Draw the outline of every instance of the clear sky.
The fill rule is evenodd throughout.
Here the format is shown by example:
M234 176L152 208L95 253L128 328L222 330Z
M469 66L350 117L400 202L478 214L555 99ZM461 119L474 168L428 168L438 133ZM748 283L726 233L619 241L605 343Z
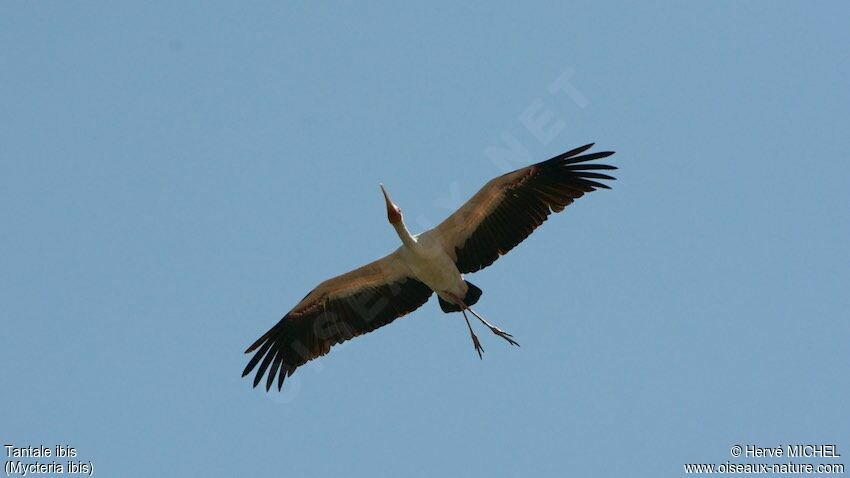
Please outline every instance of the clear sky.
M733 444L835 443L850 462L848 344L850 340L850 87L850 6L845 2L518 2L424 5L282 2L31 2L0 3L0 360L0 441L17 445L69 445L102 476L268 476L679 476L685 462L724 463ZM467 278L485 290L477 309L523 344L517 349L479 328L486 358L478 360L460 315L444 315L435 301L388 327L335 348L331 354L298 370L282 393L264 393L240 377L247 347L320 281L386 254L399 244L387 221L378 183L384 182L415 232L434 225L497 173L551 156L590 141L617 152L615 189L585 196L493 266Z

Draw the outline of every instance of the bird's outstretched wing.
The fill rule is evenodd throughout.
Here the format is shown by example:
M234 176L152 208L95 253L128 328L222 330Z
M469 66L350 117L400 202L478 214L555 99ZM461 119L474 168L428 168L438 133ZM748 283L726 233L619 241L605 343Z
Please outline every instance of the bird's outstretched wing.
M298 367L315 358L326 354L332 346L376 329L420 307L431 297L432 290L423 283L412 277L397 252L347 273L324 282L314 289L273 327L249 347L245 353L255 352L241 375L246 376L259 364L253 383L256 388L267 371L266 390L270 388L276 377L280 390L286 377L290 376Z
M618 169L613 166L602 164L587 164L587 162L613 155L611 151L582 154L594 145L591 143L536 164L502 175L490 181L459 209L436 227L422 234L432 240L436 240L455 261L460 273L475 272L491 264L500 256L505 254L526 238L554 212L559 212L579 197L598 188L610 188L596 180L612 180L616 178L595 171Z

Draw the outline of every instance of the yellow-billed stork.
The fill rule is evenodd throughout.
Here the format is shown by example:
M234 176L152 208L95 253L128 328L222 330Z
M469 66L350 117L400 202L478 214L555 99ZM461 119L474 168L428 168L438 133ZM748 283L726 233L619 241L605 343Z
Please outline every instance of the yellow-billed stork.
M279 390L287 376L291 376L298 367L315 358L327 354L332 346L379 328L419 308L436 292L443 312L462 312L476 351L481 358L483 350L466 314L467 310L495 334L513 345L519 345L510 334L491 324L470 308L479 300L482 290L464 279L462 274L475 272L491 264L526 238L554 212L559 212L579 197L598 188L610 188L596 180L614 180L611 176L595 171L618 169L613 166L587 162L613 155L611 151L583 154L592 147L591 143L544 161L494 178L459 209L432 230L413 236L404 224L401 209L390 200L385 188L381 185L389 220L403 244L392 253L369 264L319 284L275 325L251 345L245 353L255 352L241 375L246 376L259 364L253 383L255 388L267 372L266 389L270 388L277 376Z

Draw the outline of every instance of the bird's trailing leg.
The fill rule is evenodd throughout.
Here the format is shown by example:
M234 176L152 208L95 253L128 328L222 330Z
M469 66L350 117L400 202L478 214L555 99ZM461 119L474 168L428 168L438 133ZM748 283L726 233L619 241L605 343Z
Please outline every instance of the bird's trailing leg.
M467 325L472 338L473 344L478 354L480 359L483 359L483 354L482 356L483 348L480 343L478 338L474 332L464 310L462 308L463 315Z
M468 311L481 321L491 332L507 341L512 345L519 346L519 343L514 340L512 335L493 325L472 309L466 305L462 299L452 294L446 293L451 300L453 302L460 308L466 322L472 338L473 344L480 358L484 359L482 355L483 350L477 337L473 331L466 312Z
M465 308L468 310L496 335L504 339L514 346L519 346L519 344L514 340L512 335L506 332L491 324L482 317L472 309L468 307Z

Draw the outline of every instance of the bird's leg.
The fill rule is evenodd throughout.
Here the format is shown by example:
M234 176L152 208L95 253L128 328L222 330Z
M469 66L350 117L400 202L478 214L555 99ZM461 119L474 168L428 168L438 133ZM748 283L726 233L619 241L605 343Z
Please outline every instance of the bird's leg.
M468 310L496 335L504 339L514 346L520 346L514 339L513 341L512 335L506 332L491 324L482 317L472 309L468 307L465 308Z
M463 315L466 322L472 338L473 344L478 354L480 359L483 359L483 354L482 356L483 349L475 333L474 333L465 311L462 308Z

